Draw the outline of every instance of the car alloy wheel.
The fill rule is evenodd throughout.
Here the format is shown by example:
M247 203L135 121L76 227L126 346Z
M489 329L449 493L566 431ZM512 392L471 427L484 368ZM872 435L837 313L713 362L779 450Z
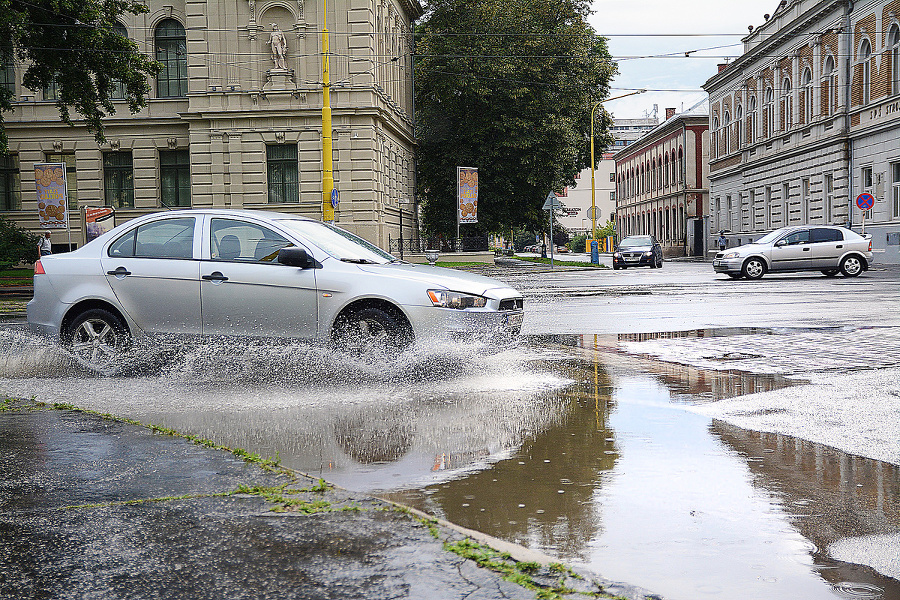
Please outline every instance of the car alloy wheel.
M765 274L765 265L761 259L757 258L751 258L744 263L742 271L743 275L748 279L754 280L759 279Z
M338 348L353 355L387 355L405 349L412 341L412 335L408 325L402 317L398 317L394 312L373 306L369 306L341 315L336 322L333 331L333 340Z
M840 268L841 273L846 277L856 277L862 272L863 268L859 257L855 256L848 256L843 259Z
M78 363L89 370L99 374L113 374L121 365L121 360L131 346L131 338L123 321L116 315L104 309L95 308L86 311L77 316L66 329L65 342Z

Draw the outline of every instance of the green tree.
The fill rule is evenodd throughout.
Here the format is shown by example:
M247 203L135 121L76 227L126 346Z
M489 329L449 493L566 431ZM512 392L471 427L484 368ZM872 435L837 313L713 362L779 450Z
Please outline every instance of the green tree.
M493 232L521 226L540 228L546 215L541 209L548 192L574 184L574 175L590 165L590 106L608 96L608 83L617 70L603 38L597 36L586 20L589 4L581 0L435 0L428 4L426 16L416 30L416 132L419 145L417 179L426 228L432 233L456 234L456 166L479 167L478 230ZM595 144L600 149L611 143L609 114L599 109L595 123Z
M81 116L88 130L94 133L98 142L104 141L102 118L116 112L111 98L120 86L124 89L124 97L132 113L147 105L149 90L148 76L155 76L159 71L159 64L140 52L136 43L120 34L119 18L125 14L147 13L148 8L138 0L0 0L0 63L8 64L12 61L27 66L21 83L30 90L40 90L55 86L57 90L57 107L63 122L72 125L71 107ZM0 90L0 152L6 152L7 142L2 114L12 110L13 92L2 86Z
M21 262L32 263L38 259L38 245L40 241L40 237L27 230L19 228L16 224L0 215L0 268L6 268L17 265Z

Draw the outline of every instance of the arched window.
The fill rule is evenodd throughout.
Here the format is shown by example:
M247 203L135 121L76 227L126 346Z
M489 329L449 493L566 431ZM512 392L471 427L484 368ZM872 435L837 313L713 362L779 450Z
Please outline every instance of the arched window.
M888 43L890 55L891 69L891 93L895 95L900 94L900 26L895 23L890 30L888 38Z
M672 185L676 185L677 181L676 172L676 157L674 149L671 153L671 177Z
M748 143L752 143L756 141L758 120L757 117L757 101L755 96L751 96L749 99L748 116L748 120L747 139Z
M723 154L728 154L732 149L730 143L730 137L731 121L730 114L727 110L723 116L722 139L722 150Z
M711 154L714 158L718 156L718 148L719 126L719 121L717 116L713 116L712 124L711 147ZM666 157L666 168L668 171L668 154Z
M112 85L112 89L110 95L111 99L124 99L126 96L126 90L123 82L117 80L113 80ZM112 28L112 31L116 34L128 39L128 35L127 28L120 23L115 23Z
M677 177L678 181L684 184L684 162L683 149L679 146L678 154L678 158L677 171L678 175Z
M738 104L736 109L735 116L735 134L734 136L736 149L739 150L742 145L743 112L742 104Z
M774 133L774 89L770 87L765 89L765 100L764 107L765 117L764 122L765 128L764 137L771 137Z
M785 78L782 84L781 109L782 129L785 131L789 130L793 125L792 116L792 88L790 79Z
M808 124L812 122L813 118L813 89L812 74L811 70L808 68L804 70L802 78L803 110L803 123Z
M154 35L156 60L162 64L162 69L157 78L157 96L161 98L186 97L187 93L187 64L186 35L183 26L177 21L173 19L164 19L156 28Z
M830 55L826 57L823 70L823 80L822 84L823 98L823 113L829 115L834 114L838 105L838 75L835 66L835 61L833 56Z
M665 154L664 177L664 182L666 187L670 186L669 185L669 157L668 153Z
M872 52L870 43L866 38L861 42L859 53L861 72L862 100L863 105L869 104L871 100L871 56Z

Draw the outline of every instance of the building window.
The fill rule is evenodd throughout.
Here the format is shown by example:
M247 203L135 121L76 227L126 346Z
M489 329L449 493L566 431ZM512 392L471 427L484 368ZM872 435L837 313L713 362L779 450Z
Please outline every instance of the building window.
M808 124L812 122L813 118L813 89L812 74L811 70L807 68L804 72L802 80L803 84L803 123Z
M157 27L154 35L156 60L162 64L162 70L157 77L157 96L161 98L178 97L187 97L187 64L186 35L183 26L177 21L173 19L165 19Z
M827 172L824 176L823 186L824 190L824 219L826 224L831 224L833 220L834 187L834 181L833 174Z
M764 135L767 137L771 137L774 133L774 90L771 88L767 88L765 92L765 103L764 107L765 117L765 130Z
M838 76L833 57L829 55L825 61L823 72L823 113L829 115L834 114L838 105Z
M727 154L731 152L730 138L729 133L731 128L731 124L730 113L726 111L723 118L723 146L722 150L723 154Z
M735 141L736 149L740 149L742 145L742 138L743 116L743 108L741 104L738 104L736 109L735 122Z
M770 186L765 187L764 196L765 225L767 230L771 229L773 221L772 216L773 207L772 204L772 190Z
M757 113L757 101L755 96L751 96L749 100L747 142L751 143L755 142L757 134L757 126L758 122Z
M104 186L106 206L117 208L130 208L134 206L134 179L132 153L129 151L105 153L103 158L104 172Z
M126 91L124 83L119 80L112 80L112 89L110 95L111 99L125 99L126 95ZM117 22L112 28L113 32L121 36L126 39L128 39L128 35L127 28L123 25Z
M609 181L611 182L615 182L615 174L614 172L610 172L609 177Z
M871 45L868 40L863 40L859 51L861 70L862 102L863 106L869 104L871 99Z
M900 219L900 163L891 163L892 183L892 219Z
M790 80L786 78L783 82L782 86L781 109L782 130L787 131L793 126L792 115L792 88Z
M160 182L161 204L165 207L191 207L190 170L190 156L188 150L175 150L173 151L160 151L159 155L160 165Z
M75 155L71 153L67 154L59 153L47 153L45 156L47 163L63 163L65 164L68 205L69 210L77 210L78 206L77 189L77 175Z
M803 178L801 181L801 215L803 223L809 223L810 183L810 178Z
M895 95L900 94L900 26L894 24L891 28L889 34L889 47L891 67L891 93Z
M719 126L719 121L717 116L713 116L712 124L711 147L711 154L714 158L718 156L718 148ZM666 155L666 171L668 171L668 155ZM666 185L668 185L668 173L666 179Z
M299 186L298 182L299 174L297 145L271 145L266 147L267 153L268 195L268 203L294 203L299 202Z
M18 155L0 155L0 211L14 211L21 210L21 187Z
M10 97L15 98L15 93L16 89L15 84L15 72L14 57L13 53L9 47L0 49L0 89L8 93Z
M59 92L57 80L54 78L43 90L43 100L52 100L54 101L59 99Z
M788 225L790 221L790 183L785 183L782 185L781 218L782 227Z
M871 166L861 167L861 186L864 192L872 194L873 189L873 169ZM871 219L873 211L870 209L865 212L865 219Z

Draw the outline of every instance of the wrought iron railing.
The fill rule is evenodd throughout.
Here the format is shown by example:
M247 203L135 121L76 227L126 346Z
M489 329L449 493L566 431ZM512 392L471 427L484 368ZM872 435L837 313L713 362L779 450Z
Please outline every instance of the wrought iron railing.
M488 236L475 236L460 238L437 238L389 239L389 252L397 256L407 253L423 253L427 250L437 250L442 253L470 252L489 251Z

